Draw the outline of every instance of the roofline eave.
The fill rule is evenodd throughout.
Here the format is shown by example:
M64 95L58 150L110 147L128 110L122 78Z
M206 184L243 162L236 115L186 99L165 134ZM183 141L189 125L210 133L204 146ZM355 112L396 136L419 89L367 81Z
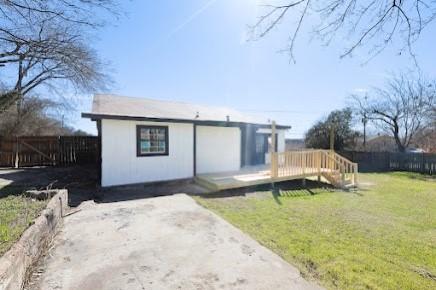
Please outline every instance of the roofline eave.
M239 127L243 125L249 124L258 126L262 128L271 128L271 124L265 124L246 122L219 121L213 120L202 120L182 119L160 118L156 118L133 116L112 115L106 114L82 113L82 118L88 118L93 121L105 119L118 120L125 120L148 121L158 122L187 123L191 123L199 125L223 126L230 127ZM276 125L276 129L291 129L291 126L281 125Z

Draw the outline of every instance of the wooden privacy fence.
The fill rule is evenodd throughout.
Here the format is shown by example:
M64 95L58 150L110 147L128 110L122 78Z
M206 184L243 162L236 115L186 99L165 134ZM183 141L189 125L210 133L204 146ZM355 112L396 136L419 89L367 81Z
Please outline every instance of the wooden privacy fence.
M0 167L16 167L39 166L62 166L78 164L86 164L97 163L99 160L99 148L98 137L90 136L23 136L19 137L0 137Z
M348 151L341 151L339 153L348 159L359 164L359 170L362 172L381 172L397 170L400 171L409 171L430 174L436 174L436 154L432 153L408 153L386 152L370 152Z

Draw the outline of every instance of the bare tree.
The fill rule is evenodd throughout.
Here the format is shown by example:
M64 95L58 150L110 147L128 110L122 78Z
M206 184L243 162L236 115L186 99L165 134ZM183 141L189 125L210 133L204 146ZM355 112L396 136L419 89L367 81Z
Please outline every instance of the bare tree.
M91 32L105 24L103 19L96 17L97 13L103 11L116 16L116 0L65 0L61 1L53 0L39 1L17 0L0 1L0 73L2 73L2 88L3 92L0 96L0 112L17 103L20 107L20 100L29 93L44 85L50 88L63 88L70 85L78 91L86 92L102 88L106 85L107 77L103 71L104 66L91 46Z
M294 48L298 35L307 18L313 15L312 20L317 22L314 26L314 31L326 45L330 43L339 32L345 33L344 37L349 44L341 55L342 57L351 55L358 47L370 43L370 58L379 54L391 41L398 40L401 44L400 53L405 50L415 59L412 47L413 43L417 40L426 26L436 18L436 1L432 0L305 0L284 0L280 1L266 0L277 4L265 5L266 11L253 26L252 30L256 37L264 37L277 26L288 16L294 19L296 23L290 32L289 43L287 49L290 53L291 59L295 62Z
M73 129L65 125L60 116L58 116L57 112L62 105L52 100L39 97L29 96L24 96L21 102L20 111L20 122L16 122L18 113L18 109L17 106L12 106L7 110L4 111L0 120L0 136L17 136L24 135L28 136L33 135L70 135L75 133Z
M352 97L356 114L364 114L367 118L384 131L390 134L394 139L399 151L404 152L414 139L418 133L428 128L435 126L436 122L436 82L427 80L423 76L413 80L409 75L404 74L399 76L394 76L389 80L384 88L376 88L364 98L354 95Z
M119 15L119 8L117 2L113 0L64 0L60 1L54 0L2 0L0 3L0 13L2 16L2 28L11 28L10 25L14 26L14 30L18 30L22 27L18 25L34 24L38 22L45 21L69 22L92 27L104 25L104 20L98 18L96 12L107 12L111 14Z

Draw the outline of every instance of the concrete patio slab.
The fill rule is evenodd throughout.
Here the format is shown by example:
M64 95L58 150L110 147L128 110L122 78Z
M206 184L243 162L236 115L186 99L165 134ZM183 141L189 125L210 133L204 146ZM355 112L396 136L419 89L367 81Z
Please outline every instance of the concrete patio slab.
M28 289L79 289L84 290L109 289L246 289L320 289L319 286L302 278L298 270L221 218L200 206L189 196L182 194L114 203L98 204L86 202L79 207L80 211L65 218L63 229L55 240L54 245Z

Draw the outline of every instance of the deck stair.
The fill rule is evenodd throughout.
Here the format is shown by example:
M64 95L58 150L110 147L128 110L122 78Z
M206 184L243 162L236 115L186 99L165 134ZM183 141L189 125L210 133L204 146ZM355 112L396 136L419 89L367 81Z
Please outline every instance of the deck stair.
M325 172L321 174L326 180L334 186L338 188L346 188L353 187L356 185L351 181L353 180L346 180L342 181L341 174L340 172Z
M272 153L271 166L271 176L273 180L285 180L299 178L304 178L314 176L322 176L330 182L334 186L340 188L349 188L357 185L357 181L358 165L343 157L332 150L305 150L303 151L288 151L277 153Z

